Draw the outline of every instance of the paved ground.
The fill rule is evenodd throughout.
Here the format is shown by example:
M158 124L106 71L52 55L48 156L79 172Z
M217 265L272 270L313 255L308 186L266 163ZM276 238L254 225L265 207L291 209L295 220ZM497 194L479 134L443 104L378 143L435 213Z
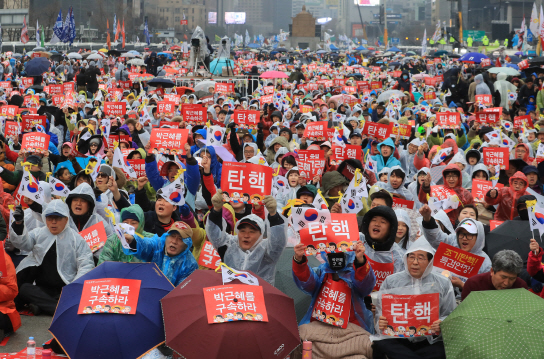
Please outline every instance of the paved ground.
M28 337L33 336L36 342L37 347L41 347L43 343L51 339L52 335L48 331L52 318L51 316L40 315L35 317L21 316L22 326L17 331L17 332L11 335L6 346L0 346L0 353L11 353L18 352L25 348Z

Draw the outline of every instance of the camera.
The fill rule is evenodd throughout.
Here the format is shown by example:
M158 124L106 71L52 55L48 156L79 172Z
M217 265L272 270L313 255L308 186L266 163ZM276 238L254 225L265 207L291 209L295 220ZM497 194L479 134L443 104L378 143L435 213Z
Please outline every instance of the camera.
M194 47L198 47L200 46L200 42L198 38L192 38L191 41L191 46Z

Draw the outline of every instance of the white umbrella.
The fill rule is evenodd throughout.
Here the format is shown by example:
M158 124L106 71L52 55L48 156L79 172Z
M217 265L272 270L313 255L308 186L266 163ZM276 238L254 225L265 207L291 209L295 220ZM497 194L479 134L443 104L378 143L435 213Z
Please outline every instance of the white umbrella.
M136 55L132 53L128 52L126 53L122 53L121 56L118 57L130 58L133 58L137 56L138 55Z
M520 74L520 72L510 67L494 67L487 70L490 73L496 73L496 74L500 73L504 73L509 76L519 76Z
M129 64L136 66L144 66L145 64L144 60L142 59L135 58L128 61Z
M103 58L103 57L97 54L92 54L87 57L87 60L102 60Z
M390 97L396 94L402 97L403 96L404 96L403 92L398 90L388 90L379 95L378 99L376 100L379 102L384 102L388 101Z
M206 91L210 88L208 87L215 87L216 82L214 81L206 80L208 81L203 81L197 84L196 85L194 88L195 92L198 91Z
M78 53L72 52L67 55L68 58L73 59L82 59L82 56Z

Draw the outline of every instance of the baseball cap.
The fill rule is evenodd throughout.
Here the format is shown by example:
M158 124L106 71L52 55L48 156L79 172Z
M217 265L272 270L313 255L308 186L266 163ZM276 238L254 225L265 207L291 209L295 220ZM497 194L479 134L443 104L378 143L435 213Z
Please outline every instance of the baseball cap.
M46 217L53 216L63 217L67 217L67 216L58 212L50 212L52 213L48 213L44 216Z
M169 230L168 231L169 234L173 232L179 233L180 234L182 238L191 238L192 234L192 229L185 222L179 221L174 223L173 223Z
M238 222L238 226L237 227L239 228L244 225L247 224L249 225L260 232L261 232L261 229L259 225L253 220L246 218L244 218Z
M456 232L458 232L461 228L465 229L468 233L473 234L477 234L478 230L476 224L472 222L474 221L466 220L468 221L464 221L456 228Z

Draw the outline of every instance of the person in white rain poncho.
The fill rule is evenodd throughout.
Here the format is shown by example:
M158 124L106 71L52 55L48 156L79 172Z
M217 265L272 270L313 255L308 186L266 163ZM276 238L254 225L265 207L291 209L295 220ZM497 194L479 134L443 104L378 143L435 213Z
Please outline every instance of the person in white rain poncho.
M219 188L212 198L213 209L209 213L205 228L207 236L217 251L220 247L227 246L223 258L224 263L231 268L238 270L250 270L270 284L274 285L276 265L286 245L287 239L287 224L276 210L276 200L270 196L264 196L263 203L268 211L266 227L267 238L263 238L265 234L265 223L258 215L251 214L238 221L235 227L236 235L230 235L224 231L224 221L222 216L223 204L222 192Z
M499 106L509 111L508 96L508 92L517 92L517 87L510 82L506 81L507 77L506 73L498 73L497 76L497 81L494 83L495 91L498 90L501 97L501 102Z
M399 166L394 166L390 168L388 176L387 182L380 181L375 184L386 190L395 196L395 193L399 197L413 202L413 195L404 185L406 181L406 174L404 170Z
M421 226L423 234L432 246L436 249L442 242L479 256L484 257L484 261L478 273L484 273L489 271L491 267L491 261L487 254L483 250L485 243L485 235L482 223L472 218L465 218L459 223L455 231L447 234L440 230L435 220L431 215L431 209L426 205L419 210L423 217L423 221ZM451 277L451 281L456 288L462 289L464 285L464 281L456 277Z
M395 209L394 211L397 217L398 224L395 241L400 248L400 251L404 254L406 253L407 249L409 249L412 243L410 240L412 234L411 221L409 214L403 209Z
M17 267L17 278L19 290L16 304L20 310L27 304L30 310L35 314L42 312L49 315L53 315L63 287L90 271L94 268L92 253L87 243L79 233L68 225L70 212L67 205L61 200L53 200L47 205L42 214L42 221L47 225L29 232L25 225L23 211L19 206L14 213L14 220L10 229L10 240L15 247L23 251L31 252Z
M432 323L431 329L436 334L440 334L440 323L457 307L453 288L449 280L441 275L432 272L433 266L432 262L435 251L424 237L419 237L403 257L404 271L388 276L384 281L381 287L381 291L388 291L395 288L403 287L410 291L403 294L434 293L439 293L439 320ZM378 340L374 341L373 346L374 351L373 358L387 358L391 359L431 358L446 358L443 343L440 336L430 335L426 337L400 338ZM389 324L385 316L380 316L376 319L378 328L383 332ZM372 296L373 304L379 307L382 296L378 293Z
M421 186L424 182L428 175L430 180L430 169L427 167L422 167L417 173L416 181L409 184L408 189L411 193L413 197L414 203L414 208L419 210L423 204L419 200L418 196ZM433 180L429 183L432 186L436 185Z

